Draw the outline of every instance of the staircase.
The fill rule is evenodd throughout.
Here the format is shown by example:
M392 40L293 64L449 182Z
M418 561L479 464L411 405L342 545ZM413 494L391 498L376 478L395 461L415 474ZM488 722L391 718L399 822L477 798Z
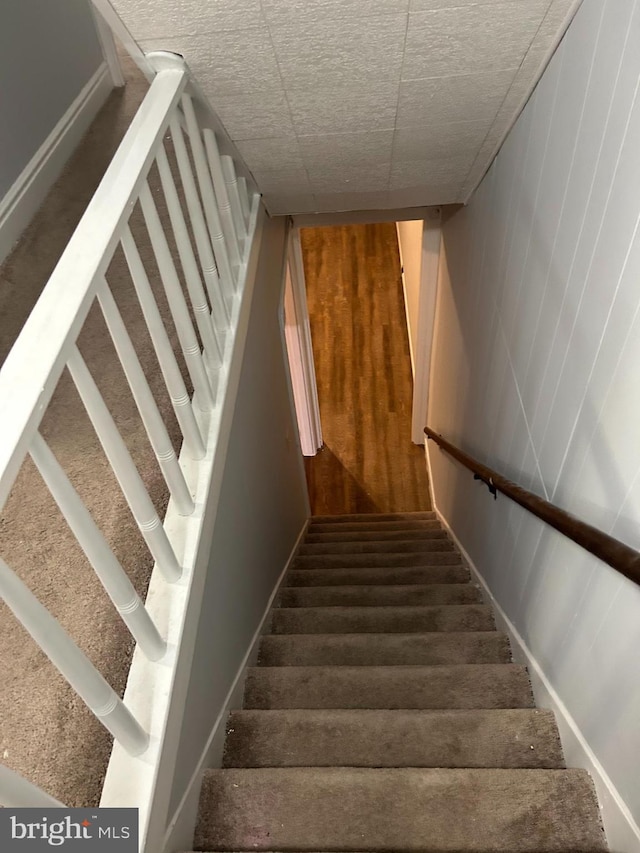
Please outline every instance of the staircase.
M607 850L592 782L585 771L565 768L553 713L535 708L526 668L512 664L508 638L495 630L493 615L434 513L314 516L281 591L269 633L261 641L258 665L248 670L243 709L230 714L223 768L205 772L194 848L199 851L536 851L588 852Z

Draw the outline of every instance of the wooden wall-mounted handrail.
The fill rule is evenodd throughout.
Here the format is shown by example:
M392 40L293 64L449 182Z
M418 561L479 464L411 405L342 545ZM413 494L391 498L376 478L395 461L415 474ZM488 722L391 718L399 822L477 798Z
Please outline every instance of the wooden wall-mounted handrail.
M482 464L426 426L424 433L450 455L471 471L476 477L486 484L494 495L500 492L606 563L631 580L640 585L640 553L621 541L582 521L564 510L504 477L492 469Z

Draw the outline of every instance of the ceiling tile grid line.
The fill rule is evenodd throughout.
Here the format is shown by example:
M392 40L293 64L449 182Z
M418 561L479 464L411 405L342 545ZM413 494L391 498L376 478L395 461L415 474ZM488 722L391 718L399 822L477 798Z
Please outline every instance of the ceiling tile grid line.
M174 0L160 6L153 0L114 0L114 4L144 49L168 49L183 53L275 212L308 212L314 204L325 209L332 204L395 204L401 199L415 200L416 205L462 201L488 167L498 145L534 84L543 58L568 23L567 16L578 0L313 0ZM285 210L289 203L301 210Z

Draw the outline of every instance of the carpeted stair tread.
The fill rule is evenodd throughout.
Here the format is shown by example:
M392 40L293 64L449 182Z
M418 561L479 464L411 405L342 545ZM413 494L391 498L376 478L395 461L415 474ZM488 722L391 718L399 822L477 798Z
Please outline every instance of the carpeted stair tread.
M507 635L495 631L481 632L452 632L376 634L372 633L346 634L293 634L267 635L261 639L257 664L267 666L366 666L484 664L510 663L511 651Z
M469 570L461 564L456 565L443 565L363 568L364 567L346 568L312 569L291 570L287 573L286 582L288 587L328 586L345 585L371 585L375 586L383 584L398 585L415 584L419 585L453 583L451 584L467 583L470 578Z
M535 709L426 711L422 710L305 710L237 710L230 715L224 760L224 767L309 767L314 766L399 767L560 768L564 766L558 733L553 713Z
M423 851L431 853L471 853L485 850L494 853L560 853L595 853L606 849L593 786L585 770L426 769L315 768L210 770L205 773L195 847L200 850L273 851Z
M449 537L444 536L416 540L412 539L396 541L357 541L302 544L297 552L299 556L330 554L351 555L355 554L416 553L439 551L454 551L454 546Z
M493 613L434 513L379 514L312 517L305 539L292 562L270 616L270 632L260 638L256 666L247 668L243 709L230 713L222 770L205 771L195 843L197 850L276 853L394 853L594 853L607 850L592 782L585 771L565 770L554 714L535 709L527 668L512 663L508 636L495 630Z
M382 553L360 553L303 555L293 558L291 569L302 569L307 568L316 569L365 567L363 568L386 567L449 565L457 565L462 562L459 553L447 547L442 549L434 549L427 552L407 553L386 552Z
M249 709L314 708L454 709L533 708L530 682L525 668L514 664L482 665L397 666L267 667L249 667L245 688L244 707Z
M440 631L490 631L496 627L491 609L485 605L468 604L462 605L407 606L282 608L275 609L272 615L271 632L275 634L354 633L402 633Z
M438 520L435 511L416 511L418 512L380 513L358 513L335 515L319 515L311 516L310 521L310 525L329 523L339 524L344 523L393 521L391 522L407 521Z
M394 585L366 586L358 585L352 586L342 585L334 586L281 588L278 607L366 606L403 606L442 605L483 603L480 589L468 583L464 584Z
M304 540L305 544L342 543L351 542L367 542L418 541L448 537L442 526L429 528L413 530L414 529L382 530L324 532L311 532L306 535Z

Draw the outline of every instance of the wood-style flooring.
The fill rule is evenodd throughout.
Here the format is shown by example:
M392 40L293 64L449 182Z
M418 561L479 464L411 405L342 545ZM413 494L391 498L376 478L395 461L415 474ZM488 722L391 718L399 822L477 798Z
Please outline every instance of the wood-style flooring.
M301 235L324 446L316 456L306 459L306 472L313 514L419 511L431 509L424 451L411 442L412 379L396 230L393 223L303 229Z

